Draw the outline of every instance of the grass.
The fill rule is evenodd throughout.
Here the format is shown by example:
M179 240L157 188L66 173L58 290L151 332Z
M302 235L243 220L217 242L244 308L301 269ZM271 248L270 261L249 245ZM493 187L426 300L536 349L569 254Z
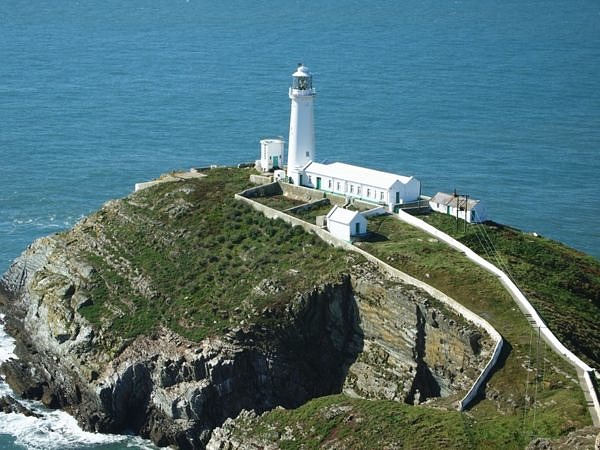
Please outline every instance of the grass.
M557 355L547 349L543 341L538 345L537 335L497 279L465 258L463 254L454 250L423 232L390 216L379 216L369 220L370 239L357 245L393 266L437 288L487 320L500 332L506 341L505 350L501 363L486 387L488 395L474 406L470 412L481 424L489 424L489 433L494 434L493 430L508 427L504 433L511 434L510 429L531 428L531 433L555 435L586 425L590 420L582 393L578 386L574 369ZM543 405L562 405L559 408L540 407ZM553 424L541 430L542 424ZM499 413L505 417L500 422Z
M150 334L160 326L166 326L192 340L199 341L208 336L223 334L242 323L259 320L261 311L267 307L283 307L299 291L307 290L325 280L335 279L346 268L347 256L297 227L292 228L280 220L270 220L241 202L234 200L234 194L246 188L249 171L236 169L213 169L203 179L161 184L138 192L97 213L95 230L101 250L84 254L96 270L89 293L93 303L81 309L81 313L92 323L116 337L127 340L141 334ZM261 292L262 280L269 280L276 292Z
M316 207L307 210L303 210L293 213L292 215L312 224L316 224L316 216L323 216L330 212L332 208L332 205L324 205Z
M237 419L234 433L243 444L248 435L262 443L276 441L279 448L289 450L328 448L343 448L360 449L387 448L425 449L434 448L473 449L523 449L532 440L533 430L523 426L521 418L513 416L501 416L491 420L482 420L457 411L446 411L420 406L412 406L392 401L355 399L340 394L314 399L294 410L275 409L255 419ZM538 432L542 430L547 435L556 434L555 423L546 422L539 424Z
M538 311L553 332L570 348L587 362L596 367L600 366L600 262L594 258L551 240L521 232L512 228L496 224L469 225L465 233L462 220L457 232L455 219L443 214L431 214L423 217L424 220L449 234L495 264L502 267L520 288Z
M194 341L224 333L243 322L259 322L264 308L283 308L296 294L317 284L340 276L357 257L326 245L314 236L277 220L270 220L233 198L234 194L248 187L249 170L225 169L208 170L206 178L158 185L139 192L100 211L91 219L93 242L82 255L97 269L88 290L93 303L79 310L92 324L123 341L142 334L151 334L160 326L168 327ZM438 288L489 321L506 338L506 350L486 389L486 395L467 413L412 407L393 402L359 400L336 396L313 400L295 411L274 410L262 416L252 433L291 427L299 437L296 441L285 441L282 448L319 448L339 440L345 448L380 448L389 447L428 448L443 444L456 448L523 448L532 436L557 436L590 423L585 402L571 367L537 342L530 326L498 281L454 250L390 216L369 219L370 238L358 245L386 262ZM513 230L497 228L497 246L506 250L506 258L521 268L514 272L546 277L572 252L555 243L519 250L534 237L520 236ZM527 293L552 291L564 284L567 291L587 285L578 275L580 268L595 267L596 262L579 254L550 289L543 290L548 280L542 277L539 288L527 287ZM557 304L551 302L558 314L565 311L582 314L586 303L561 292ZM345 414L329 417L322 414L333 405L352 408L352 421ZM424 218L448 232L451 225L433 215ZM589 278L590 289L582 291L593 293L599 284L592 269ZM457 237L472 247L475 236L468 231ZM283 199L274 199L281 210L294 205ZM277 289L264 293L264 281ZM593 330L595 315L584 323ZM316 209L304 215L310 220ZM548 266L543 273L538 268Z
M305 202L287 197L283 195L275 195L273 196L258 197L253 199L254 200L265 205L278 210L283 210L304 204Z

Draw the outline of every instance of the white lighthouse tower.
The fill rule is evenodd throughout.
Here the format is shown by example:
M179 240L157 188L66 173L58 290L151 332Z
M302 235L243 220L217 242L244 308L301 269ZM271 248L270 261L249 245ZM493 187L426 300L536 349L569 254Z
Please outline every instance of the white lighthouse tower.
M316 93L312 85L312 75L307 67L299 63L297 70L292 75L292 84L289 90L289 96L291 100L291 110L288 149L288 161L287 174L293 184L302 185L302 168L315 159L314 109L313 106Z

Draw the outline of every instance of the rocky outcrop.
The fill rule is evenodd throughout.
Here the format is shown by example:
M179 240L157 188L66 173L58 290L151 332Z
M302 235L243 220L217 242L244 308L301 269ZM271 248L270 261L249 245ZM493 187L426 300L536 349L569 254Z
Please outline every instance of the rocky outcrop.
M27 416L31 416L39 418L43 416L42 415L33 411L33 410L22 404L11 396L8 395L0 397L0 412L7 413L16 413L21 414Z
M347 274L325 277L317 286L294 293L278 303L264 308L250 321L241 321L227 332L193 343L163 325L133 339L111 334L108 327L95 326L82 315L82 309L95 301L90 294L95 271L85 254L102 259L109 270L127 280L135 294L151 300L158 297L151 278L107 248L119 248L119 241L102 228L101 215L124 215L122 210L108 206L97 217L84 220L71 232L43 238L32 244L0 280L0 305L6 314L6 330L16 338L18 360L10 360L1 367L6 379L20 396L41 400L49 407L67 409L88 430L116 433L131 432L153 439L159 446L173 444L180 448L204 448L213 430L246 409L259 413L276 407L295 408L310 399L343 391L350 395L415 403L457 395L469 387L484 365L492 343L482 331L452 314L425 293L391 280L367 262L349 258ZM281 295L276 283L266 278L255 288L266 296ZM124 297L114 317L126 317L129 299ZM183 235L163 234L155 239L178 239ZM169 248L172 241L156 243ZM129 216L123 216L122 221L135 221Z
M425 293L413 287L401 284L392 284L373 271L357 270L352 282L361 318L361 325L364 335L364 350L350 369L344 388L347 393L369 398L380 398L411 403L421 403L429 399L447 396L468 390L488 359L494 343L485 333L457 316Z
M556 439L538 438L532 440L526 448L526 450L582 450L586 449L600 450L600 429L596 427L588 426L572 432L566 435Z
M349 367L362 349L362 333L349 275L296 296L282 311L266 310L263 316L275 315L277 325L271 328L260 325L240 327L221 337L208 339L199 344L188 341L167 329L158 330L153 336L141 336L129 343L115 356L103 345L108 339L96 333L77 312L79 291L89 275L84 265L69 260L69 252L60 235L39 240L13 265L2 281L3 299L7 328L17 339L19 360L11 360L2 366L7 380L23 397L43 400L48 406L66 408L88 429L103 432L134 432L150 438L160 445L175 444L181 448L202 448L212 429L229 417L235 417L243 408L263 411L281 405L287 408L295 407L314 397L340 391Z

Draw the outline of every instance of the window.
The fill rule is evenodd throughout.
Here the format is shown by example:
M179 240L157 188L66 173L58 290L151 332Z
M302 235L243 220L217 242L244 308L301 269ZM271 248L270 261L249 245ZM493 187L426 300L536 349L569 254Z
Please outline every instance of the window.
M361 193L361 188L359 185L357 188L357 195L360 195Z
M308 151L306 151L306 157L310 157L310 152Z
M340 191L340 182L337 182L337 190Z
M328 181L328 188L330 188L331 190L332 186L332 181L330 178Z
M369 198L371 197L371 193L369 188L367 188L367 194L366 192L367 198Z
M350 185L350 193L353 193L354 191L354 185Z
M382 192L384 191L380 192L380 200L383 201L384 199L384 192Z

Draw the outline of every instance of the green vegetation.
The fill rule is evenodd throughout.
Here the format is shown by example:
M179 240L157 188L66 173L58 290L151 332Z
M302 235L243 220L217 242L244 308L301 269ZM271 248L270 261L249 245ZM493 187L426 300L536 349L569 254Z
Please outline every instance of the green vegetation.
M272 441L274 432L280 433L279 448L287 450L325 448L372 449L379 448L434 448L450 446L457 448L468 448L470 440L464 422L465 418L457 412L446 412L424 407L413 407L393 401L373 401L349 398L342 395L337 395L315 399L294 410L285 410L279 409L266 413L257 420L243 424L236 430L241 438L251 430L251 436L268 441Z
M328 204L308 209L299 211L293 214L292 215L310 223L315 224L317 216L323 216L327 214L332 209L332 205Z
M97 213L94 230L99 248L84 255L97 268L90 291L92 304L81 309L82 314L92 323L108 330L116 337L129 339L141 334L150 334L159 326L165 326L196 342L210 335L222 334L242 323L259 320L261 311L268 306L276 309L286 304L299 291L307 290L322 281L335 279L348 265L348 255L327 245L315 236L306 233L299 227L292 228L280 220L271 220L234 198L234 194L248 187L249 170L229 169L213 169L202 179L165 183L138 192L121 201L116 202Z
M262 310L283 308L296 294L324 281L335 279L361 258L323 244L318 238L279 220L269 220L233 197L248 186L249 169L213 169L204 178L160 184L110 204L88 220L90 243L83 255L96 269L89 291L92 302L79 310L92 324L125 341L165 326L194 341L224 333L242 323L268 324ZM283 435L280 440L282 448L346 448L434 448L442 445L452 448L523 448L533 436L557 436L589 424L590 418L573 369L536 339L535 333L498 280L444 244L388 215L369 219L370 239L356 244L395 267L443 291L490 322L507 341L500 364L487 385L485 397L466 413L403 405L396 402L359 400L337 395L314 400L293 411L274 410L255 420L247 432L253 436L267 436L275 430ZM597 261L551 241L523 234L503 226L485 227L500 254L509 264L510 272L556 332L591 360L598 361L600 269ZM424 219L453 235L484 256L483 246L478 248L476 231L469 226L466 233L456 233L453 219L431 214ZM299 203L280 196L258 200L274 208L286 209ZM330 210L326 207L296 214L308 222ZM297 440L285 439L286 428ZM437 407L450 406L441 401Z
M425 221L449 234L495 264L504 269L532 303L555 334L569 347L591 364L596 366L600 366L600 262L591 256L586 255L557 242L497 224L469 225L465 233L462 220L457 232L456 219L442 214L433 214L422 217Z
M357 245L393 266L439 289L490 322L502 335L506 341L504 358L486 387L490 397L477 403L470 412L479 422L479 428L488 423L490 432L508 427L503 432L510 434L512 430L531 429L533 434L538 434L543 423L549 435L560 434L590 423L584 399L576 381L577 377L572 367L546 347L545 342L537 340L537 335L497 279L465 258L463 254L454 250L427 234L391 216L379 216L369 220L370 239ZM501 419L497 416L500 410L505 417Z
M412 406L392 401L355 399L340 395L317 398L294 410L275 409L255 419L237 419L234 434L242 443L249 436L254 440L266 442L276 441L279 448L287 450L327 448L369 449L380 448L398 448L417 449L442 448L465 449L522 449L532 440L531 430L522 426L522 419L514 416L499 417L492 421L483 421L470 415L453 411L446 411L420 406ZM545 422L537 429L547 436L556 434L552 427L560 424Z
M292 199L283 195L276 195L274 196L270 196L254 198L253 200L275 209L280 210L286 210L286 209L301 205L305 202L293 199Z

